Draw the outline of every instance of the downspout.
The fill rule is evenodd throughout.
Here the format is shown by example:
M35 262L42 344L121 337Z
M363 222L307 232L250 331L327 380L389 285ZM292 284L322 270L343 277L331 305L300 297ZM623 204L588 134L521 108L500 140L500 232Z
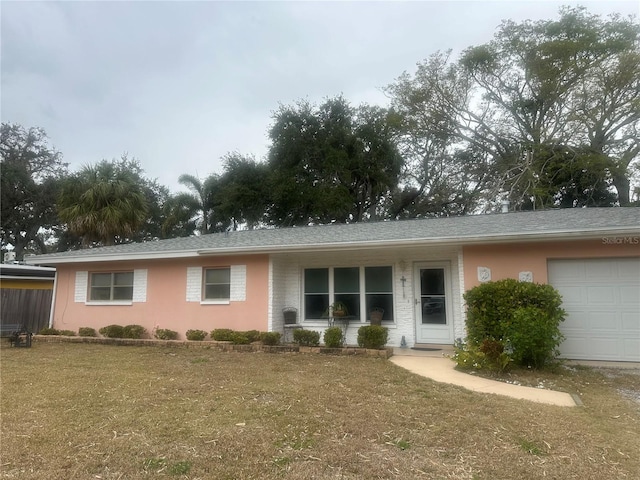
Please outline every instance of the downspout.
M49 323L48 327L51 328L53 327L53 319L54 315L55 301L57 293L58 272L56 268L56 270L54 276L54 280L53 291L50 309Z

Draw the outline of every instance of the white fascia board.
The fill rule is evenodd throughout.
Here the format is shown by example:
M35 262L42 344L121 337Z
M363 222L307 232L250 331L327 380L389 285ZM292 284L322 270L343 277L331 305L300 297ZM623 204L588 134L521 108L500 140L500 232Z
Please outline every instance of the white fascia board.
M558 240L591 240L614 236L635 236L640 235L640 229L629 230L629 228L592 231L565 232L525 233L506 235L481 235L452 237L422 238L407 240L386 240L347 242L324 244L314 244L282 245L255 247L238 247L231 249L207 249L199 250L198 254L204 256L211 256L235 254L247 254L303 252L327 252L357 249L376 249L388 247L436 246L508 243L539 242Z
M124 253L111 254L74 256L54 257L46 255L38 255L25 257L25 262L31 265L56 265L61 264L84 263L109 262L118 261L127 261L148 260L198 257L198 253L192 250L187 251L171 251L155 253L150 252L140 253L132 253L128 254Z
M507 243L538 242L561 240L586 240L601 239L614 236L640 236L640 227L620 227L615 228L572 231L562 230L541 232L505 234L484 234L469 236L462 236L408 239L342 242L319 244L296 244L203 249L197 250L179 250L160 252L122 253L69 256L60 257L45 255L41 255L25 257L25 263L32 265L50 265L80 263L98 263L103 262L190 258L202 256L215 256L239 254L266 254L296 252L325 252L359 249L376 249L390 247L409 247L422 245L426 246L463 245Z

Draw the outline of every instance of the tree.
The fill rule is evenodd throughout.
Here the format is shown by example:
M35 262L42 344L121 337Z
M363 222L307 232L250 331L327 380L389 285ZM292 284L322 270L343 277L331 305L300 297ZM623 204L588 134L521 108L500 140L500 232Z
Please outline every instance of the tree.
M587 13L583 7L573 8L563 7L558 20L526 21L520 24L511 21L503 22L493 41L487 44L467 49L459 61L473 81L482 100L478 107L460 111L458 124L462 139L479 138L495 162L499 188L506 191L516 204L537 206L541 201L536 195L540 178L551 178L542 170L549 165L547 154L554 150L573 150L574 155L601 156L597 164L608 163L604 169L599 169L603 181L616 188L618 204L629 204L629 169L640 151L638 128L640 117L640 26L631 19L624 19L615 15L608 20ZM561 190L571 186L558 183L554 188ZM591 164L591 159L578 160L578 164Z
M211 175L203 181L191 174L184 174L179 177L178 181L189 189L192 193L180 193L174 196L170 203L173 210L173 218L184 222L187 217L192 221L195 221L200 234L206 234L215 231L212 222L213 209L214 203L213 196L218 179L217 175Z
M487 155L472 141L464 142L458 124L459 112L469 108L472 97L472 89L468 78L456 64L450 62L450 53L437 53L418 65L415 75L404 74L386 90L391 99L396 139L404 160L399 186L394 192L390 215L394 218L471 214L477 207L488 178Z
M607 20L587 13L585 8L561 8L558 20L503 22L492 41L466 49L456 62L448 54L438 53L419 65L414 75L405 74L388 89L394 110L400 116L399 145L412 167L404 178L398 207L410 215L430 206L445 213L448 202L460 195L471 203L459 212L463 213L479 206L490 208L498 199L507 198L519 209L565 206L630 204L631 180L640 151L640 26L633 20L614 15ZM442 208L436 206L444 200Z
M149 203L145 195L145 190L140 178L141 169L137 162L124 157L120 160L111 162L104 160L94 165L85 166L65 182L61 190L58 201L58 208L60 219L65 222L72 233L82 237L84 247L95 245L111 245L131 241L148 219Z
M272 143L269 154L270 186L272 202L269 212L269 221L275 225L305 225L314 223L347 222L356 222L378 217L387 197L396 184L401 162L399 153L393 142L386 110L365 106L354 108L341 96L326 101L317 108L304 101L292 106L281 106L274 116L274 122L269 133Z
M62 162L62 155L48 144L48 138L43 129L33 127L28 129L16 124L2 123L0 134L0 171L1 245L3 252L9 246L13 247L17 259L21 261L26 250L36 253L45 253L47 249L43 230L52 228L57 222L55 207L55 200L60 181L67 174L67 164Z
M227 154L224 158L224 171L218 180L216 189L213 195L214 209L214 223L222 227L232 227L235 231L241 223L250 229L266 223L266 215L269 205L269 189L265 180L269 174L269 167L264 163L259 163L252 157L244 156L235 152Z

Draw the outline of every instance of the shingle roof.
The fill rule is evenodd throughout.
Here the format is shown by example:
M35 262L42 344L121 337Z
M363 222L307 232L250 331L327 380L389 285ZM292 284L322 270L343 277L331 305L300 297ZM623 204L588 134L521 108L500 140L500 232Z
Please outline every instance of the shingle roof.
M364 248L375 246L395 246L415 244L455 244L538 240L546 238L595 238L606 235L640 235L640 208L634 207L565 209L409 220L376 222L238 231L89 249L29 257L25 260L31 264L52 264L83 261L101 261L146 258L195 256L201 254L263 253L294 250L307 251Z

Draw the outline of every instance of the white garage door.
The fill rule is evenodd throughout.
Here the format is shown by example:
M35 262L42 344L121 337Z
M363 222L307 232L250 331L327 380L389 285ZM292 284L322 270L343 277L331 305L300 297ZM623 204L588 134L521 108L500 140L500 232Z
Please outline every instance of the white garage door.
M560 328L566 338L560 348L563 357L574 359L621 361L640 361L640 258L605 258L607 259L548 260L548 282L559 291L563 298L563 308L569 313Z

